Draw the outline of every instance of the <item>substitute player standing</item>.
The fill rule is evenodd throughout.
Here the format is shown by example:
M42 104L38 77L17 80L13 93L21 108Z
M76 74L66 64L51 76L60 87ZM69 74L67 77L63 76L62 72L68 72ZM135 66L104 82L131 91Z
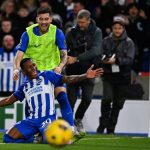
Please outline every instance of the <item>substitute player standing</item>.
M67 61L67 52L65 42L65 38L63 32L55 26L51 24L52 20L52 13L50 8L39 8L37 11L37 19L36 17L37 24L34 24L27 28L25 32L22 35L20 42L17 47L18 52L17 53L14 62L14 80L17 80L18 78L19 69L20 65L20 61L24 58L32 58L33 61L37 64L37 68L39 71L52 70L53 70L58 73L61 73L62 70ZM57 85L57 87L55 87L55 97L60 101L68 102L68 100L65 87ZM63 114L62 112L62 116L65 116L64 112ZM71 112L71 108L70 106L70 110Z

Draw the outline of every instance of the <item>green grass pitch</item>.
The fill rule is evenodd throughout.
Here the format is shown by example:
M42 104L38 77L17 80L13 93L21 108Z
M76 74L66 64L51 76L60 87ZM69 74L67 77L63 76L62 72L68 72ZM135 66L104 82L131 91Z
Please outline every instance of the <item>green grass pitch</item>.
M61 150L150 150L150 138L142 137L134 137L111 135L105 135L87 134L86 136L75 143L71 145L68 145L64 147L60 148L55 148L47 144L8 144L2 143L2 138L3 134L1 132L0 135L0 150L58 150L56 149Z

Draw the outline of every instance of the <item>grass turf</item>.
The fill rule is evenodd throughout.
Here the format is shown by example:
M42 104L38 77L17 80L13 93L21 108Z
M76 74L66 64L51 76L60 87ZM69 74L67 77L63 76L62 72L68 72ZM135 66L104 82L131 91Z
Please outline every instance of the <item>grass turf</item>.
M113 135L93 135L87 134L86 136L75 143L71 145L68 145L64 147L60 148L56 148L51 146L47 144L6 144L2 143L2 133L0 133L0 150L58 150L81 150L150 150L150 138L136 137L121 136Z

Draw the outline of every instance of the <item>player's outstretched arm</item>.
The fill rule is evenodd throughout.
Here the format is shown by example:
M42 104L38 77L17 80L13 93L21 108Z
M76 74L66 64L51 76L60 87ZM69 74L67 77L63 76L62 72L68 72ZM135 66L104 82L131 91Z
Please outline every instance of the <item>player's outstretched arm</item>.
M93 64L87 71L85 74L79 75L64 76L63 77L63 82L69 84L78 82L89 78L90 79L94 78L99 77L103 74L103 69L101 68L97 68L99 69L92 70L94 66Z
M24 52L20 51L18 51L15 57L14 62L14 67L13 78L14 80L18 80L19 76L19 73L20 63L23 58L24 54Z
M17 101L17 98L12 94L11 96L0 101L0 107L1 107L5 106L10 105Z

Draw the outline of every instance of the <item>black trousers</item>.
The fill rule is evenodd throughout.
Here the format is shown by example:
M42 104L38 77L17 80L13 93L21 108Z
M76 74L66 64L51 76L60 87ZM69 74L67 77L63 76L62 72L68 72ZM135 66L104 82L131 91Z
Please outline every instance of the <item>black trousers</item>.
M119 113L122 108L123 108L125 101L126 97L126 93L128 86L129 85L121 85L117 84L117 85L112 83L108 81L103 81L103 97L101 105L101 111L100 124L100 128L103 129L107 128L107 132L114 132L118 119Z
M72 111L74 111L74 107L78 97L79 89L81 89L81 102L78 107L76 112L75 113L75 119L83 119L85 113L89 106L91 102L94 86L94 79L86 79L86 80L73 84L68 84L67 87L67 93L70 104L72 108Z

